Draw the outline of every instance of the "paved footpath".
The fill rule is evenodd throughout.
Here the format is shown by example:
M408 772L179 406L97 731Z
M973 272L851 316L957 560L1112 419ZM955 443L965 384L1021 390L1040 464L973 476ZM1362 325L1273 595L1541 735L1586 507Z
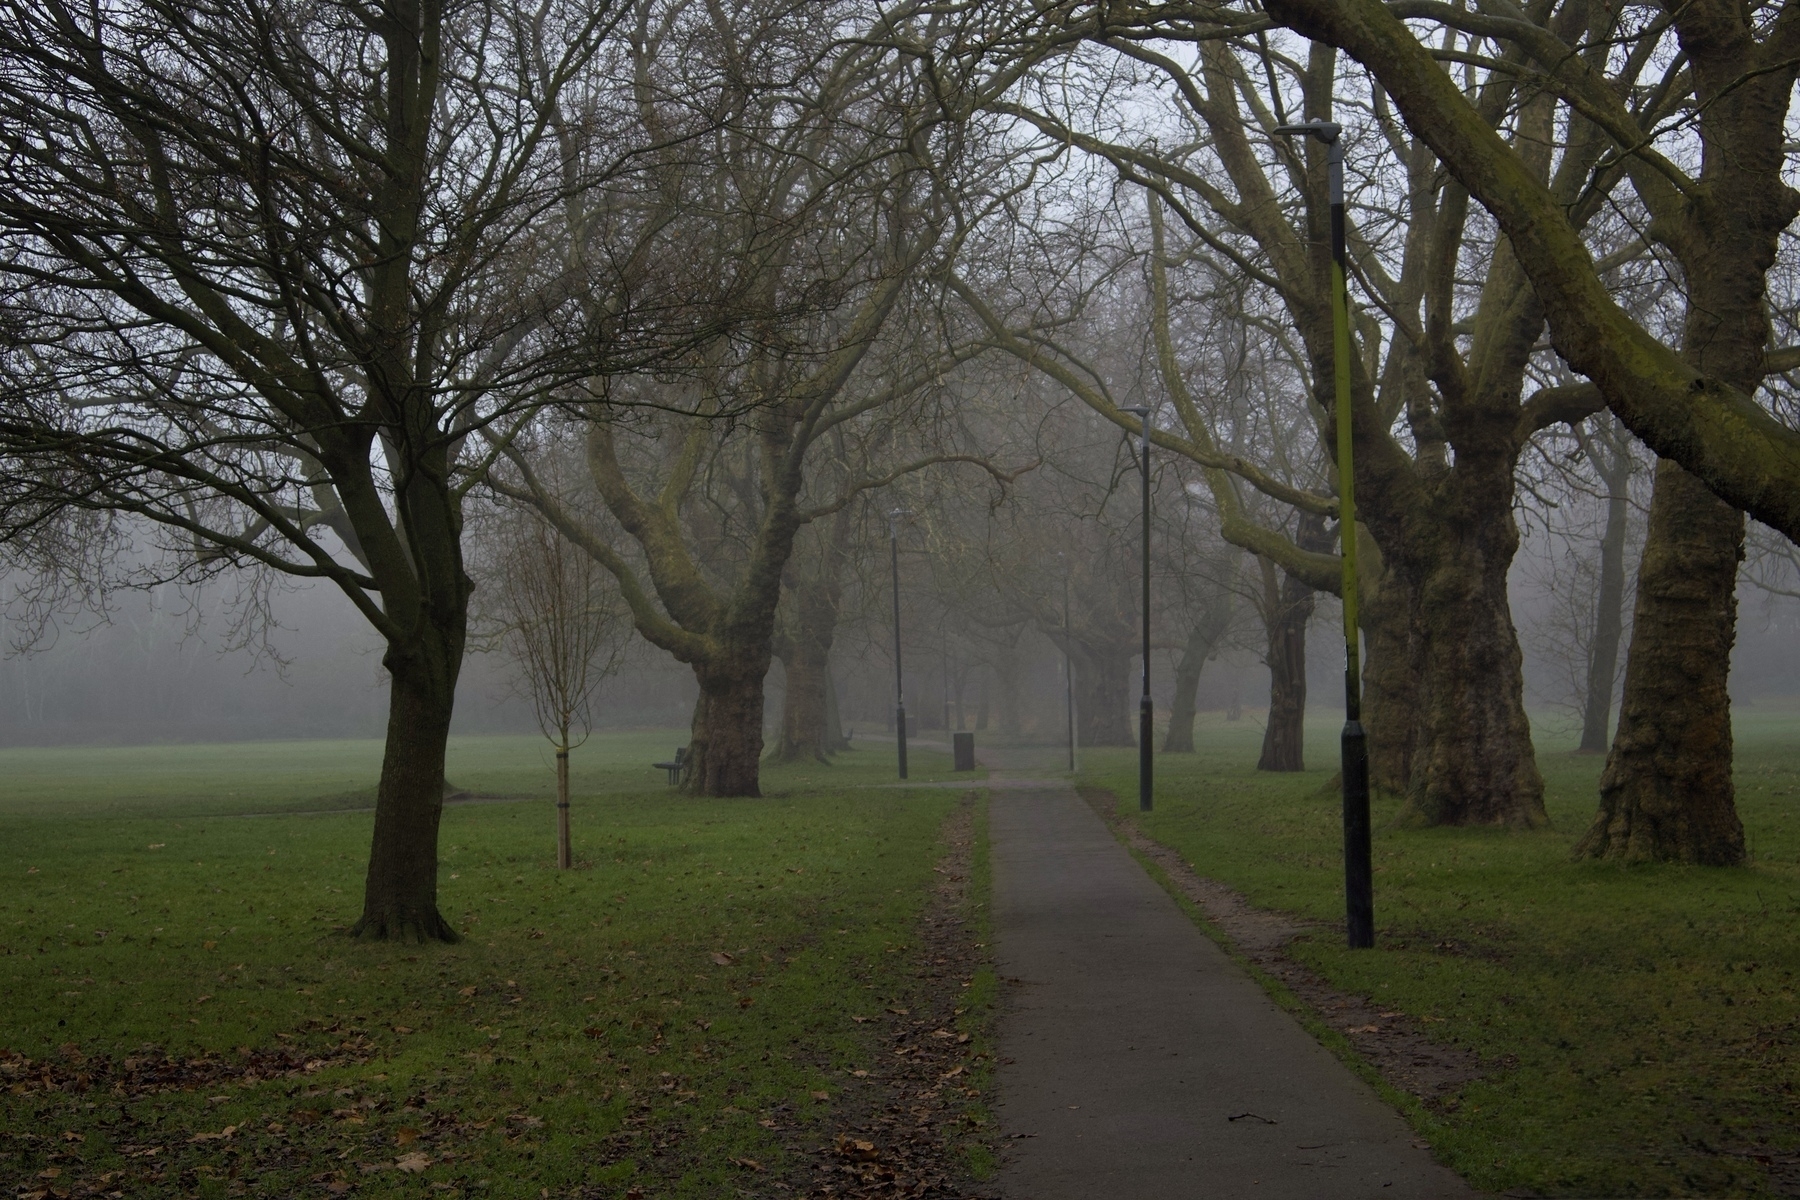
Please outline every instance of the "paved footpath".
M1007 1161L997 1179L1007 1200L1223 1200L1238 1197L1351 1200L1367 1197L1455 1200L1477 1196L1457 1175L1434 1163L1402 1119L1285 1013L1189 919L1136 862L1067 782L996 773L990 803L995 953L1006 999L999 1025L998 1113Z

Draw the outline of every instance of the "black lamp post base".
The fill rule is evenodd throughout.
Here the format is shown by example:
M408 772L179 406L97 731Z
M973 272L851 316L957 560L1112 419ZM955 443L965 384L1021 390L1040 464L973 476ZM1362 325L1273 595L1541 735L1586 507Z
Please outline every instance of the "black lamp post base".
M1347 940L1349 948L1371 948L1375 944L1372 893L1371 830L1367 736L1359 720L1349 720L1344 727L1342 737L1343 818L1347 929Z
M898 756L898 777L903 780L908 778L906 709L901 705L896 708L896 725Z
M1140 811L1149 812L1153 807L1153 765L1152 758L1154 737L1152 700L1146 696L1140 704Z

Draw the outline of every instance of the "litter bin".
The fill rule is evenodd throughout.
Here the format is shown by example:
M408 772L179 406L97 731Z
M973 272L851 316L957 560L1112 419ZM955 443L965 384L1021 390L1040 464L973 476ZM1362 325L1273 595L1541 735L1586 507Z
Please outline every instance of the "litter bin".
M974 746L974 734L970 732L958 732L953 734L954 771L972 771L976 769Z

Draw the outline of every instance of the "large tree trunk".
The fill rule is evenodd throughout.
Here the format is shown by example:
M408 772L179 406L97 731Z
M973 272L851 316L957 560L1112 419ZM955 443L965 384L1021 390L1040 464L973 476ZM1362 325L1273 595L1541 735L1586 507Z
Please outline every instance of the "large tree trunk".
M825 726L824 747L827 755L850 749L851 742L845 735L839 700L839 693L829 665L829 656L826 657L824 686L825 704Z
M1714 497L1697 479L1666 459L1658 463L1645 548L1640 566L1632 643L1628 658L1618 730L1601 779L1601 804L1593 823L1574 850L1577 855L1628 861L1673 861L1733 866L1744 861L1744 834L1734 804L1728 670L1734 635L1736 579L1744 532L1743 514Z
M1192 753L1194 749L1194 724L1196 713L1196 696L1204 665L1211 652L1211 644L1203 638L1199 627L1190 631L1174 673L1174 693L1170 709L1169 724L1162 753Z
M1258 770L1296 772L1304 770L1304 720L1307 696L1306 630L1315 609L1314 589L1294 574L1284 573L1268 630L1268 664L1271 675L1271 700ZM1295 543L1306 552L1328 551L1332 540L1322 515L1302 514Z
M1274 617L1268 629L1268 663L1271 679L1271 698L1258 770L1281 772L1304 771L1304 718L1306 703L1306 633L1314 608L1313 588L1291 575L1283 576Z
M1618 653L1623 631L1625 547L1629 520L1629 456L1625 447L1613 444L1614 456L1608 464L1598 464L1608 491L1607 515L1600 546L1600 572L1585 691L1583 728L1579 753L1599 754L1607 751Z
M693 717L686 790L691 794L707 796L760 796L759 765L763 744L763 683L770 657L766 654L746 654L720 664L695 664L695 674L700 690Z
M350 930L352 936L376 940L457 941L459 936L440 913L436 903L439 827L444 797L445 755L461 658L461 638L428 639L427 643L403 650L391 645L383 660L390 677L389 717L361 917Z
M1745 857L1743 830L1735 810L1728 672L1735 631L1737 569L1743 553L1744 516L1673 461L1660 461L1638 585L1618 730L1601 781L1601 805L1576 854L1630 861L1665 860L1718 865L1739 865ZM1708 376L1752 396L1762 381L1770 332L1766 287L1782 235L1800 211L1800 196L1786 183L1786 121L1794 79L1791 60L1778 76L1751 69L1762 52L1751 33L1752 9L1710 6L1675 17L1682 48L1690 54L1705 143L1702 183L1686 196L1678 223L1652 222L1680 259L1689 296L1683 332L1682 360L1701 373L1690 390L1701 391Z
M1164 753L1190 753L1194 751L1193 728L1196 712L1196 693L1205 663L1213 657L1218 644L1229 628L1232 616L1232 590L1222 588L1204 608L1190 631L1174 673L1174 693L1170 713L1170 722L1165 736Z
M1413 591L1395 570L1389 569L1378 575L1378 585L1364 593L1360 621L1368 650L1362 677L1364 722L1369 740L1371 786L1389 794L1404 795L1410 782L1419 713L1420 640L1417 635Z
M1510 511L1512 458L1496 456L1492 472L1479 472L1466 458L1448 488L1453 505L1438 518L1419 585L1417 619L1421 637L1419 731L1407 796L1409 817L1435 825L1493 825L1528 828L1547 826L1543 780L1537 768L1523 698L1522 658L1507 599L1507 576L1519 539Z
M1022 730L1019 679L1019 666L1016 648L1009 646L1002 649L995 664L995 686L997 694L998 730L1003 737L1018 737Z
M1130 660L1124 655L1082 654L1077 662L1076 677L1079 741L1082 746L1136 746L1135 731L1127 713L1127 698Z
M807 760L828 761L828 729L829 645L822 646L806 637L807 631L802 630L800 637L783 657L786 682L781 729L778 742L771 755L771 761L788 762Z

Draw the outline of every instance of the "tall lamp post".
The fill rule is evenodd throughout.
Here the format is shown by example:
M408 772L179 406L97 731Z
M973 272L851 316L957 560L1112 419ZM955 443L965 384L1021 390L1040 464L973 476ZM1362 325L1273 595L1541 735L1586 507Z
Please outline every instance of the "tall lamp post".
M1070 581L1066 557L1062 551L1057 551L1057 556L1062 566L1063 580L1063 610L1062 625L1064 636L1065 706L1068 760L1068 769L1072 775L1076 770L1076 732L1073 683L1072 653L1070 639L1071 628L1070 611Z
M1153 806L1153 705L1150 688L1150 431L1151 408L1133 407L1119 410L1140 416L1142 422L1141 443L1142 524L1142 575L1141 584L1142 606L1142 691L1140 705L1140 722L1139 789L1140 811L1149 812Z
M1347 933L1350 948L1371 948L1374 940L1367 735L1360 721L1360 681L1353 454L1351 415L1351 354L1348 310L1342 126L1318 118L1310 122L1278 126L1275 133L1317 138L1328 150L1333 331L1334 414L1337 444L1344 631L1346 648L1346 720L1341 737L1341 764Z
M898 565L898 528L901 519L912 515L911 510L896 509L889 512L892 576L895 670L896 674L896 729L899 780L908 779L906 715L903 690L901 621Z

